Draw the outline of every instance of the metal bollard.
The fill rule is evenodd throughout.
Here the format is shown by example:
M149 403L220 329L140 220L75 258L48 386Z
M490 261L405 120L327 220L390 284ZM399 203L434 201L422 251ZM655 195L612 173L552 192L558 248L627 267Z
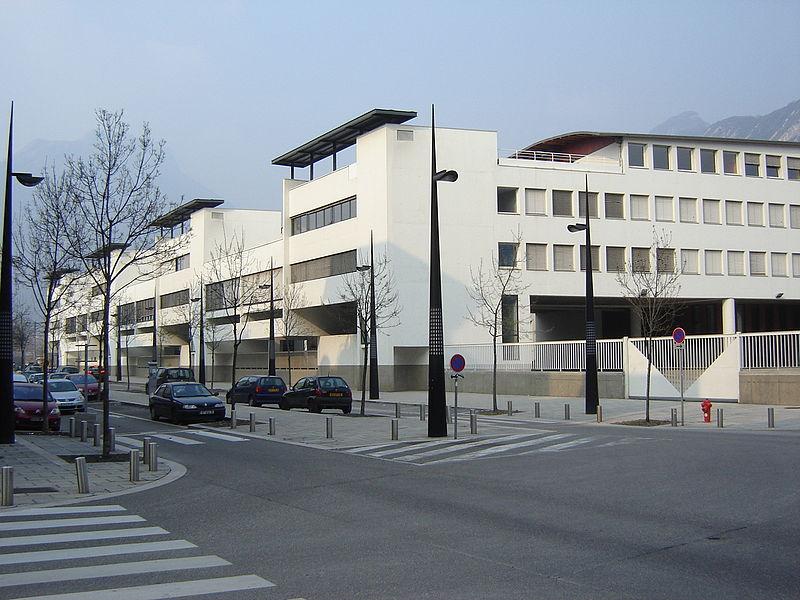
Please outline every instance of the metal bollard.
M152 438L148 437L144 437L142 443L142 463L149 464L150 443L152 442Z
M256 422L255 415L254 413L250 413L249 426L249 431L251 432L255 432L256 430Z
M564 419L566 420L570 420L570 406L567 402L564 405Z
M97 447L98 446L100 446L100 428L101 428L100 424L94 424L93 427L93 445Z
M148 456L148 467L149 471L158 471L158 451L156 442L150 442L148 446L149 447Z
M88 422L84 421L81 421L80 432L80 438L81 442L87 442L88 438Z
M140 454L139 450L135 449L130 449L129 466L129 478L131 482L138 482L140 477L139 465L140 459Z
M507 404L507 414L508 416L512 416L513 414L513 410L512 401L508 401Z
M602 423L603 421L603 412L602 405L598 405L596 419L598 423Z
M115 452L115 428L111 427L108 430L110 452Z
M470 433L472 434L476 434L478 433L477 422L477 415L473 411L470 415Z
M774 428L775 426L774 415L774 408L770 407L768 409L767 407L767 412L768 428Z
M673 408L672 407L670 416L671 418L671 423L670 423L672 427L677 427L678 422L677 417L677 409Z
M419 406L419 419L420 421L424 421L426 420L425 409L425 405L421 404Z
M328 439L332 439L333 437L333 418L331 417L326 417L326 438Z
M539 403L538 401L534 403L534 418L540 418L540 401Z
M2 498L2 506L14 506L14 469L10 466L4 466L2 469L2 488L1 492Z
M716 408L716 415L717 427L719 428L723 428L724 424L723 409L718 408L717 410Z
M391 419L391 439L394 441L399 439L399 423L398 419Z
M401 407L400 403L395 403L395 417L396 419L400 419L401 417Z
M236 429L237 425L236 409L232 409L231 411L230 426L231 429Z
M69 437L74 438L76 435L76 424L75 417L70 417L68 421L68 425Z
M275 417L269 417L268 426L268 431L270 436L274 436L275 434Z
M89 494L89 486L87 466L85 457L77 457L75 460L77 480L78 490L78 494Z

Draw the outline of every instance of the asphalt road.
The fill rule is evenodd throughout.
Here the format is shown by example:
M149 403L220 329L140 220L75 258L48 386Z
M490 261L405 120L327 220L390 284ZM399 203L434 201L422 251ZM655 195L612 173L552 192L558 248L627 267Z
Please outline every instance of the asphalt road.
M160 455L187 466L187 476L166 486L96 504L120 506L170 534L131 540L29 545L18 548L23 552L157 540L186 540L198 548L148 552L148 556L116 556L0 567L0 573L35 573L44 569L162 559L169 570L152 573L6 586L0 574L0 599L74 593L70 598L89 598L88 591L131 586L158 586L170 582L256 577L275 585L246 591L214 592L200 597L281 600L420 599L637 598L800 598L800 521L799 436L777 432L750 434L712 430L704 432L657 428L632 433L629 428L603 428L611 443L578 445L555 452L539 452L423 465L260 440L232 441L189 432L186 428L147 421L145 408L116 406L113 410L118 434L140 440L143 432L157 432L191 442L159 439ZM553 423L540 426L548 437L567 430L595 437L598 428ZM185 569L171 559L218 556L231 564L215 564L213 557ZM210 591L213 584L201 582L195 591ZM126 598L101 591L97 598ZM636 443L621 443L632 435L643 437ZM72 529L49 529L39 533L58 533Z

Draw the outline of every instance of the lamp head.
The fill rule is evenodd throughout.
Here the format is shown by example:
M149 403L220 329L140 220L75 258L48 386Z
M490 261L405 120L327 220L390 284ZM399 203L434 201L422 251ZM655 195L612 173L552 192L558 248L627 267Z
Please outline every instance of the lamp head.
M369 271L371 268L371 266L369 265L361 265L363 266L358 266L356 267L356 271L361 272Z
M567 226L568 231L572 233L573 233L586 230L586 225L583 223L577 223L575 224L571 224Z
M436 181L455 182L458 178L458 173L453 170L443 170L438 172L433 176L433 180Z
M775 298L778 299L782 298L784 295L784 293L782 292L780 292L776 294Z
M43 179L43 177L34 176L30 173L20 173L12 173L13 176L16 177L19 183L26 187L33 187L39 184Z

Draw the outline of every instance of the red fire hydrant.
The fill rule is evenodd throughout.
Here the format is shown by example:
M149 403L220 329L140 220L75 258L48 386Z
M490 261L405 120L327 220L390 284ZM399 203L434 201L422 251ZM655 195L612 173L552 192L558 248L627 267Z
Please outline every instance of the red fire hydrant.
M703 413L704 423L711 423L711 413L712 403L706 398L701 404L701 410Z

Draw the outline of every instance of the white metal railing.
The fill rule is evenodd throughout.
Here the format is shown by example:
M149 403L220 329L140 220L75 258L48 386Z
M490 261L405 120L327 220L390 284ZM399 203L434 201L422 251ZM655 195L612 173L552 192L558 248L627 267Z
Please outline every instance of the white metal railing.
M613 165L619 165L619 160L608 157L592 155L569 153L551 152L535 150L507 150L501 149L497 151L499 158L530 160L559 163L571 164L580 161L591 163Z
M745 369L766 369L789 368L800 368L800 331L789 331L785 332L755 333L741 334L740 359L740 368Z
M736 334L712 334L708 335L687 336L684 342L683 358L685 370L703 371L709 367L722 353L732 341L736 338ZM651 351L653 365L662 372L679 368L679 356L676 351L671 337L653 338ZM643 355L647 356L647 340L642 337L629 340Z

